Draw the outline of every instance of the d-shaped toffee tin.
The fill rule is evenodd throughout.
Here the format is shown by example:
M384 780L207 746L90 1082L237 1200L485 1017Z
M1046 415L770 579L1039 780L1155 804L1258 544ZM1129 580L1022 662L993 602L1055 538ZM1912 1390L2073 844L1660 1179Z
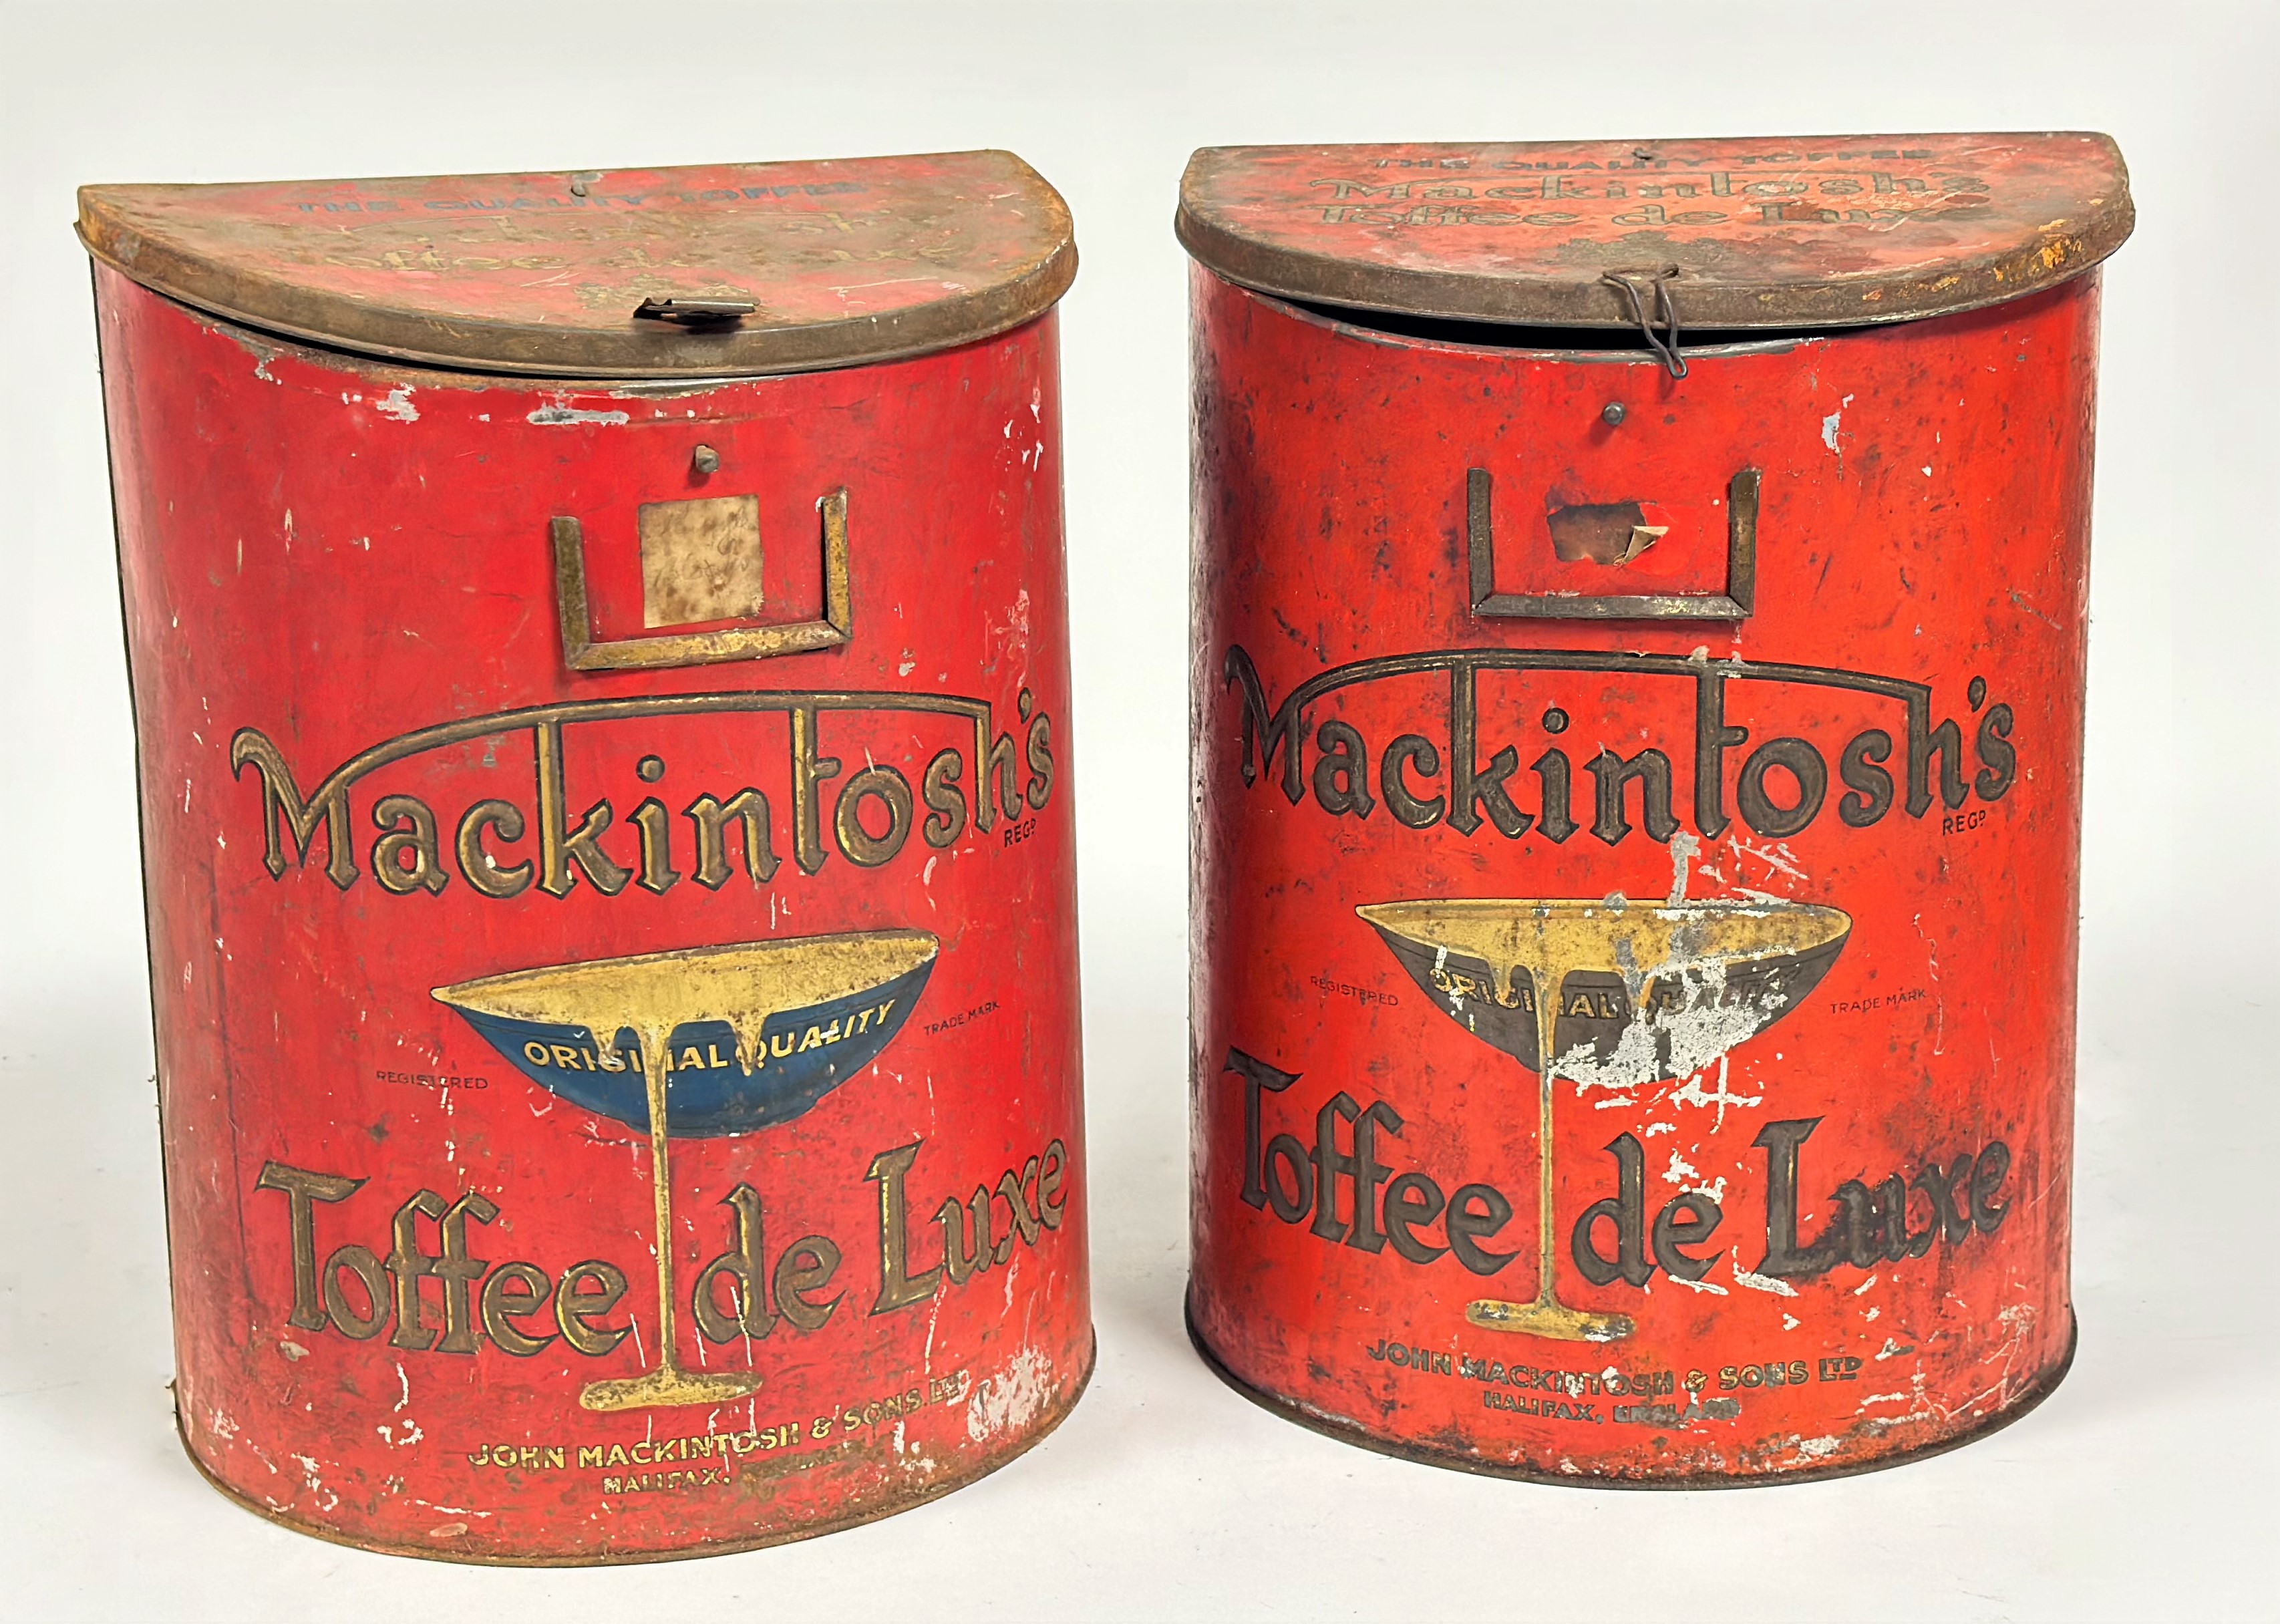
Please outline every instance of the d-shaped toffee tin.
M2103 136L2051 135L1209 150L1190 164L1177 222L1194 266L1193 1338L1229 1382L1294 1420L1367 1446L1478 1472L1600 1485L1724 1485L1855 1471L1954 1445L2031 1407L2063 1374L2074 1343L2068 1261L2080 772L2097 273L2132 220L2122 161Z
M897 1511L1003 1465L1061 1420L1090 1374L1054 304L1075 268L1066 206L1007 153L666 170L87 190L79 227L94 256L139 753L183 1440L200 1469L233 1498L302 1530L371 1548L494 1563L587 1563L689 1555L793 1539Z

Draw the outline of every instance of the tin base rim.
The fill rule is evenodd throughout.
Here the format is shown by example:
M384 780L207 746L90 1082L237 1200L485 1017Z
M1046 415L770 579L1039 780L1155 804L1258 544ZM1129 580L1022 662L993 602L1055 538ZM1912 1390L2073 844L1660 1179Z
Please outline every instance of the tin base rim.
M635 1566L728 1555L800 1542L899 1515L965 1488L1013 1464L1059 1428L1086 1393L1098 1365L1098 1331L1090 1328L1086 1358L1067 1397L1036 1428L1012 1448L891 1506L752 1537L712 1542L685 1549L620 1551L582 1555L518 1555L454 1551L360 1538L342 1530L292 1517L254 1501L217 1476L190 1446L177 1409L176 1433L191 1464L205 1482L237 1507L298 1535L367 1552L472 1566L555 1568Z
M1204 1364L1227 1386L1260 1408L1317 1434L1377 1453L1443 1469L1549 1486L1591 1490L1689 1491L1769 1488L1863 1475L1939 1456L1978 1441L2022 1418L2045 1400L2070 1371L2078 1343L2078 1320L2069 1305L2068 1341L2061 1359L2007 1407L1954 1435L1863 1462L1836 1464L1754 1475L1677 1474L1657 1477L1626 1478L1563 1474L1525 1466L1482 1461L1379 1436L1360 1427L1316 1414L1298 1403L1254 1387L1232 1372L1205 1342L1195 1320L1191 1297L1183 1297L1183 1319L1190 1341Z

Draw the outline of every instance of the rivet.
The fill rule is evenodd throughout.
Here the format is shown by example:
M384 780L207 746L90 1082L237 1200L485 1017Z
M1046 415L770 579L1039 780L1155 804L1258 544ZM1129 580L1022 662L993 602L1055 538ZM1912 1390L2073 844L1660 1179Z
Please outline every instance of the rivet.
M1610 402L1604 406L1600 414L1604 421L1610 426L1619 426L1624 419L1626 413L1624 406L1620 402Z
M692 466L698 474L708 475L717 472L721 464L720 457L715 450L708 445L700 444L695 448L692 457Z

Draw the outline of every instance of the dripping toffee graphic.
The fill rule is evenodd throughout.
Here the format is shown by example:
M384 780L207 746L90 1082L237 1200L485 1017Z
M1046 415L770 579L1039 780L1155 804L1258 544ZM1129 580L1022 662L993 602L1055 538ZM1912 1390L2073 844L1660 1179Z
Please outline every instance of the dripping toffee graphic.
M435 988L433 997L457 1011L530 1081L579 1106L649 1133L657 1236L658 1366L636 1377L589 1382L579 1396L583 1408L601 1412L728 1401L757 1391L763 1379L755 1372L692 1372L681 1367L674 1351L675 1290L671 1242L669 1139L744 1134L795 1119L879 1056L900 1028L933 971L940 941L922 930L894 929L759 942L543 966ZM708 1064L675 1065L673 1056L691 1051Z
M1651 905L1611 899L1444 899L1390 902L1358 907L1400 965L1451 1020L1537 1075L1539 1287L1532 1303L1481 1299L1467 1306L1467 1320L1480 1328L1566 1341L1614 1342L1635 1330L1629 1315L1575 1309L1559 1302L1554 1284L1555 1242L1552 1130L1555 1077L1594 1072L1642 1083L1688 1076L1774 1024L1820 981L1835 961L1851 931L1851 917L1833 907L1775 901Z

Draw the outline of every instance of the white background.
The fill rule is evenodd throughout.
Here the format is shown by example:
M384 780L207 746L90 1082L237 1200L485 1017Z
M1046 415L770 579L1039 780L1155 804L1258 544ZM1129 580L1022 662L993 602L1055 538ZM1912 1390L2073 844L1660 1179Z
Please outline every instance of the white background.
M2274 1511L2276 1020L2274 644L2280 642L2280 511L2271 477L2280 355L2274 5L1694 5L935 6L498 5L156 7L8 2L0 8L5 184L0 190L0 1612L27 1618L2271 1618ZM1066 306L1067 431L1099 1374L1064 1428L1005 1472L927 1508L806 1545L662 1567L553 1573L466 1569L359 1554L278 1530L198 1482L173 1440L156 1129L136 874L132 766L87 277L70 231L74 183L620 166L981 147L1018 150L1069 197L1085 264ZM2113 132L2131 162L2141 226L2109 268L2099 445L2084 944L2076 1282L2083 1349L2070 1380L2028 1420L1954 1455L1867 1478L1728 1495L1624 1495L1475 1480L1346 1448L1269 1418L1206 1374L1183 1339L1185 421L1182 260L1168 226L1189 149L1215 142L2070 127Z

